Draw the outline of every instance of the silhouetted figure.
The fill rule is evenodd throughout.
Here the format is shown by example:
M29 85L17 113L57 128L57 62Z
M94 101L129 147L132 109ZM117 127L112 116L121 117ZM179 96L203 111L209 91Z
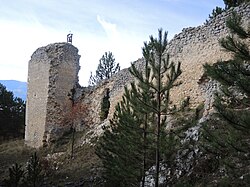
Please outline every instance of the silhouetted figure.
M67 43L71 43L72 45L72 38L73 34L69 33L67 36Z

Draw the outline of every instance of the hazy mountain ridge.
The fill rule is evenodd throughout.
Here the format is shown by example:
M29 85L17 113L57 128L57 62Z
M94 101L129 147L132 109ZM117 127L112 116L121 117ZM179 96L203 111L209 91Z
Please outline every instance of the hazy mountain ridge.
M0 80L0 83L4 85L8 91L12 91L14 95L14 97L19 97L23 100L25 101L26 100L27 92L27 82L25 82L14 80Z

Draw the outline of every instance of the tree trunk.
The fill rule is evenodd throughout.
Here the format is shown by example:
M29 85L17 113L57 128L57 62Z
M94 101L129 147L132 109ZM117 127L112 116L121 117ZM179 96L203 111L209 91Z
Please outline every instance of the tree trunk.
M156 166L155 183L155 187L158 187L159 183L159 178L160 160L160 137L161 119L161 58L162 60L161 56L159 56L158 69L158 78L157 82L158 86L157 91L157 130L156 135L157 133L156 148Z
M148 118L148 114L146 114L145 119L144 129L143 140L143 150L144 148L143 153L143 174L142 183L142 187L146 186L145 185L145 174L147 169L146 166L147 162L146 164L147 150L147 128Z

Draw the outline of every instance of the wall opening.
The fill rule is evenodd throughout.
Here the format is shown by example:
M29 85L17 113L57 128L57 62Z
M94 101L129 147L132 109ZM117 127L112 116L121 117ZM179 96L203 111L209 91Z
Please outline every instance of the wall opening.
M100 116L100 120L103 121L108 117L110 105L110 100L109 102L110 94L109 96L110 92L109 88L108 87L107 89L105 89L103 98L102 99L101 106L101 110L99 116Z

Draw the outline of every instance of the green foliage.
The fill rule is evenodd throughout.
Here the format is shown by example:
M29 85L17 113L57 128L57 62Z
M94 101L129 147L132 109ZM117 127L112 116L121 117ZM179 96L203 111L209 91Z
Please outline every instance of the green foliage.
M41 175L43 176L44 180L41 186L63 186L68 185L69 182L75 182L75 186L79 183L84 180L84 185L91 186L98 186L100 182L99 173L100 162L99 158L95 155L95 147L87 143L79 145L82 141L84 137L88 138L90 136L85 134L86 132L75 132L75 138L74 159L70 159L71 153L71 139L72 133L65 135L66 137L55 142L52 146L56 146L56 148L51 146L38 150L25 146L24 140L13 140L2 142L0 144L0 186L4 184L4 179L9 179L9 168L12 167L13 163L17 162L18 164L24 166L21 168L25 171L25 175L19 182L19 186L28 187L27 182L25 185L25 178L27 175L27 161L29 161L34 152L37 151L37 156L42 167ZM96 142L91 141L92 144Z
M250 164L249 159L250 151L250 144L249 140L250 136L250 112L249 110L250 104L249 100L250 96L250 71L249 67L250 63L250 57L249 46L247 43L250 37L250 31L244 29L241 25L241 19L237 14L233 13L231 18L227 21L227 25L232 34L220 41L222 47L233 55L232 59L219 62L211 66L209 65L205 65L205 72L213 79L217 80L221 85L221 90L216 93L215 98L215 106L217 113L212 119L203 125L203 137L205 141L204 149L209 153L214 155L215 159L219 159L220 163L219 167L225 168L225 175L230 177L226 179L237 186L242 185L246 185L249 178L249 174Z
M141 141L141 176L141 186L145 186L145 179L147 170L153 165L154 161L154 144L155 138L154 136L155 126L153 125L154 121L154 116L151 108L147 106L145 107L145 103L150 103L153 94L152 90L149 85L144 83L150 81L150 73L151 69L149 66L148 60L145 63L144 75L141 70L137 70L133 64L129 70L131 74L135 76L135 78L139 77L143 77L144 81L139 81L135 84L133 81L131 84L131 89L129 92L126 86L125 89L125 95L127 99L131 102L131 108L137 112L137 118L140 119L139 127L141 128L139 133L142 138ZM142 54L145 55L145 53Z
M204 23L208 24L209 21L219 15L226 10L223 9L223 8L215 6L217 7L211 11L213 12L210 14L209 15L209 19L205 21L207 22Z
M144 71L137 69L133 63L130 69L130 73L134 76L137 81L131 83L131 89L125 88L123 99L116 107L116 111L109 127L105 131L103 136L99 141L99 145L97 149L98 156L102 159L104 170L104 176L108 183L114 186L137 186L141 183L143 187L145 184L145 172L154 165L154 159L156 164L155 181L155 186L158 186L159 170L160 161L164 162L163 159L166 158L172 161L172 152L176 144L176 136L172 133L165 132L166 126L166 120L169 113L170 89L177 85L175 81L181 73L180 66L180 62L176 65L169 60L169 55L165 53L167 45L167 33L160 29L158 38L150 37L149 43L144 42L143 55L145 59L145 67ZM166 149L169 151L167 156Z
M232 7L236 7L243 3L247 3L250 2L249 0L224 0L225 8L226 9L220 8L222 7L217 7L217 6L213 9L211 14L209 14L209 20L206 20L206 23L210 22L208 21L214 18L218 15L219 15L226 10Z
M116 73L120 71L120 67L119 63L115 62L115 59L112 53L113 52L105 52L105 53L99 61L99 64L97 68L95 76L94 74L93 76L92 71L89 81L89 85L95 85L101 81L105 79L109 79Z
M101 121L105 120L108 116L110 105L109 97L110 99L109 93L109 89L107 89L106 91L105 89L105 94L102 100L101 105L101 110L99 116L100 114L100 119Z
M225 8L228 9L232 7L235 7L240 5L241 4L246 2L247 3L250 1L248 0L223 0L225 5Z
M209 14L209 19L213 19L214 18L218 15L222 13L224 11L221 7L217 7L216 5L216 8L212 10L212 14L210 16Z
M143 53L144 59L148 62L151 69L147 72L149 79L144 79L139 72L135 70L134 65L131 72L138 80L143 85L147 85L150 89L152 93L152 96L149 103L143 103L142 107L148 108L156 120L155 121L155 132L156 136L155 141L155 149L156 153L155 160L156 160L155 165L156 166L155 173L155 186L159 185L160 160L162 160L161 156L161 152L163 131L167 126L166 125L167 115L169 111L170 91L174 86L179 85L175 83L181 73L180 66L180 62L176 65L172 62L170 62L168 54L165 54L166 48L168 44L167 37L167 32L162 33L162 29L160 29L158 34L158 38L153 38L153 36L150 36L150 42L144 44ZM168 137L171 138L171 136Z
M24 122L25 116L25 104L23 100L19 98L14 98L13 93L9 91L7 91L5 86L1 84L0 85L0 136L5 137L3 138L14 137L19 137L24 135L24 130L25 124L24 126L25 120Z
M19 184L21 180L24 176L24 173L25 175L23 168L22 170L22 166L17 164L16 162L14 166L13 164L13 166L9 168L9 178L6 182L6 185L12 187L17 187L21 184Z
M39 186L41 185L44 178L42 171L42 166L38 157L37 156L36 151L31 157L27 164L27 173L25 179L25 184L28 186L34 187Z
M26 170L23 169L21 165L16 164L9 168L9 179L5 180L7 186L14 187L21 186L30 187L34 187L39 186L41 185L44 178L42 164L41 166L40 160L37 156L36 151L27 162Z
M104 175L108 186L137 186L139 185L141 173L140 172L140 166L142 162L140 158L141 140L140 134L139 119L135 117L135 113L131 109L130 104L124 96L122 101L116 106L116 110L113 118L111 122L111 126L106 129L103 136L100 138L99 143L96 150L97 154L103 161L103 166L105 170Z

